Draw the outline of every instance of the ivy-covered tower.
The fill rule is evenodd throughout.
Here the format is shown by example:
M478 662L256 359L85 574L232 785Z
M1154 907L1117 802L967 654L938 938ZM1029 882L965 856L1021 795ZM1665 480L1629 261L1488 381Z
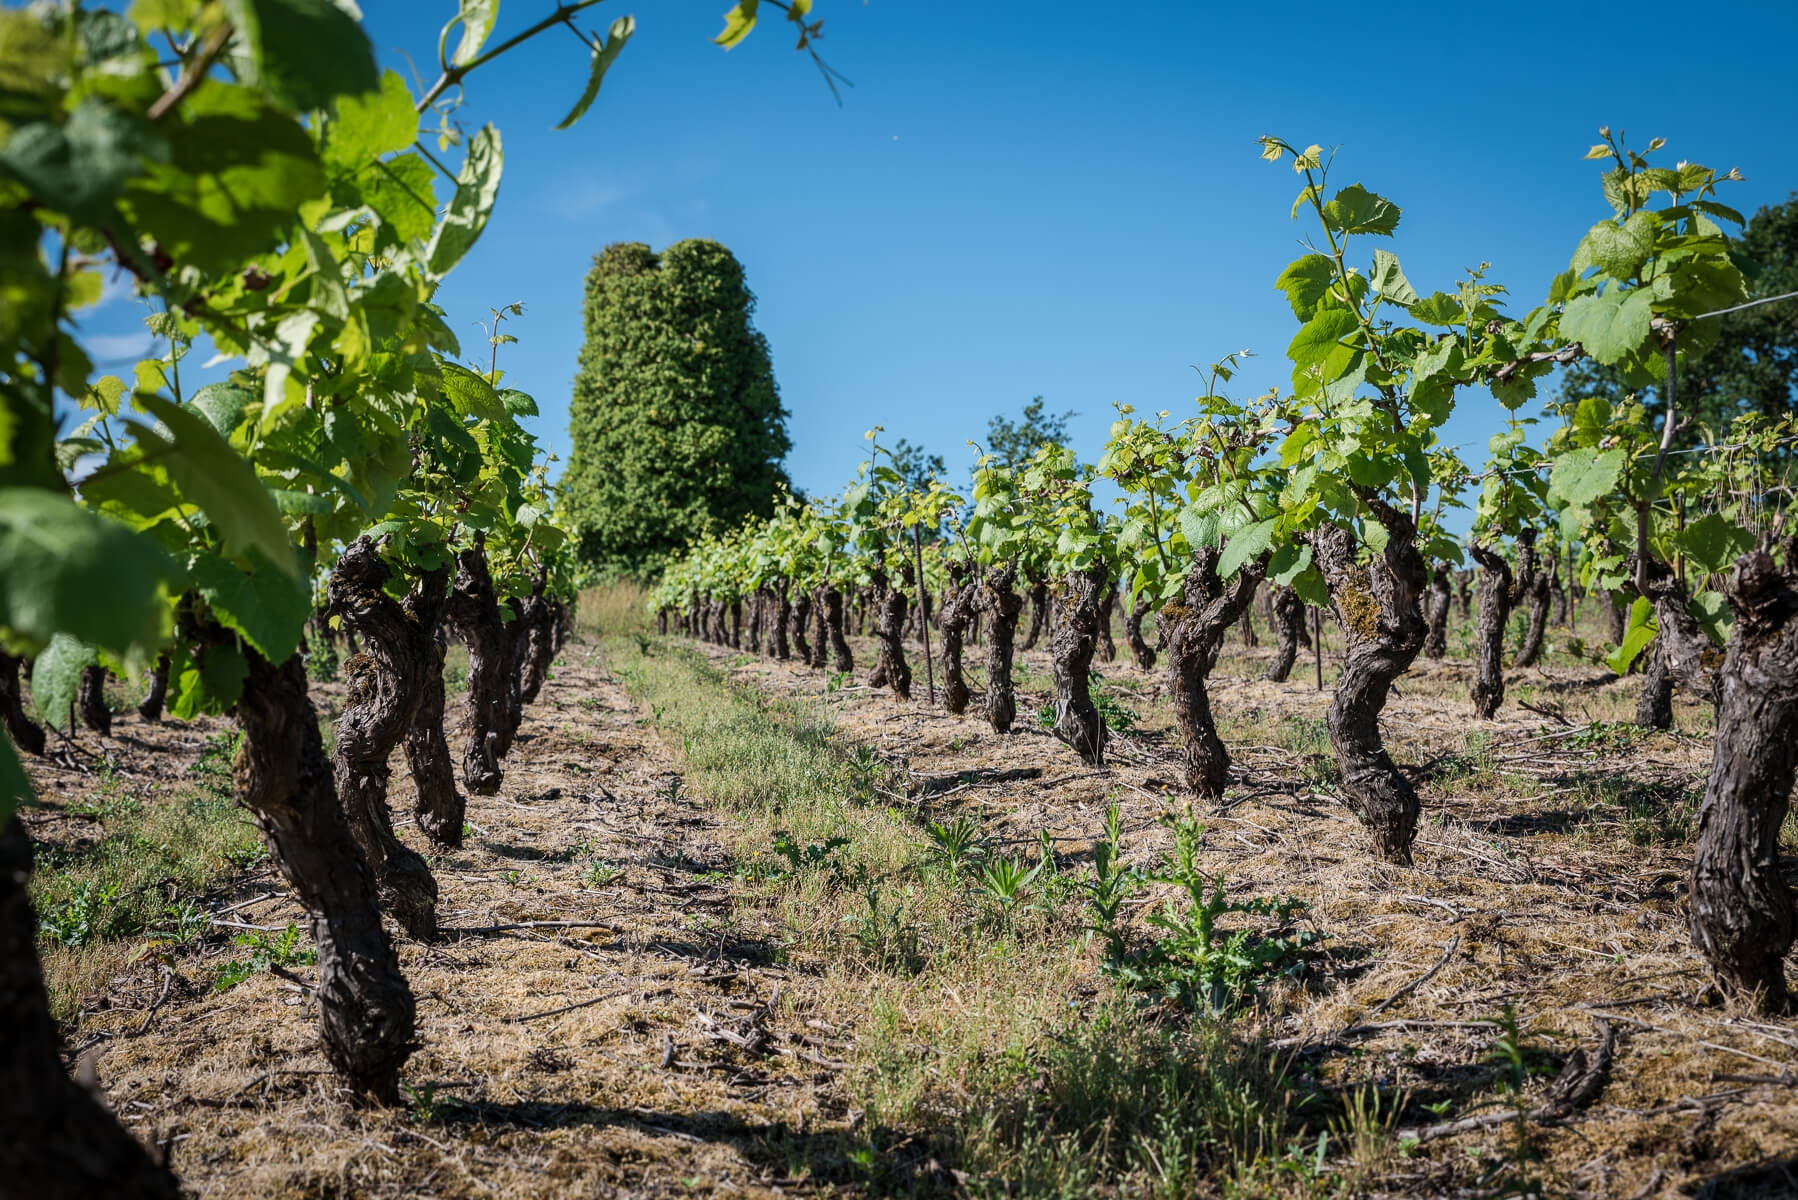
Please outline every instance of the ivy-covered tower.
M709 240L691 238L657 253L642 243L614 243L595 258L585 288L584 339L571 402L572 455L563 482L564 501L582 560L604 574L653 575L670 554L703 533L738 524L747 514L770 515L777 490L788 481L780 463L790 447L766 341L750 321L755 302L738 259L725 247Z

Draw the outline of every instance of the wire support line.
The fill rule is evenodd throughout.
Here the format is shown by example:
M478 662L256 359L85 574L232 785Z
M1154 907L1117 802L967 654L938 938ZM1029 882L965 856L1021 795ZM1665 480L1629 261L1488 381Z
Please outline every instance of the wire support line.
M1723 309L1699 315L1689 319L1694 320L1702 320L1749 309L1774 302L1798 298L1798 291L1793 291L1784 294L1751 300L1744 303Z

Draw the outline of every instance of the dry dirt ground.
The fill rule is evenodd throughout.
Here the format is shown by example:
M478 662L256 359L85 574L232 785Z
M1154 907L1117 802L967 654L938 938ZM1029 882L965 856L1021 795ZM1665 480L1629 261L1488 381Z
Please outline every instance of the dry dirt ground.
M857 1055L856 1015L831 988L729 919L735 887L716 814L676 781L680 747L665 745L589 643L572 643L524 723L499 797L470 799L467 847L433 856L442 892L440 944L399 943L419 1005L420 1048L406 1070L407 1105L358 1110L338 1094L317 1050L301 966L212 991L218 964L245 954L227 939L248 929L272 936L302 915L266 864L207 897L216 932L196 946L142 953L96 984L64 1029L122 1119L145 1139L168 1145L184 1183L203 1197L750 1195L839 1191L812 1173L857 1126L843 1067ZM1481 1128L1438 1137L1392 1164L1378 1194L1435 1195L1449 1160L1490 1152L1508 1133L1490 1052L1508 1005L1541 1078L1525 1090L1532 1108L1574 1050L1599 1060L1607 1029L1613 1041L1602 1090L1568 1118L1532 1127L1550 1193L1622 1198L1798 1195L1798 1021L1755 1021L1710 1005L1683 927L1683 871L1709 740L1689 734L1638 735L1590 720L1627 712L1631 685L1574 665L1513 675L1513 688L1558 719L1507 704L1495 722L1475 722L1465 705L1466 664L1424 663L1401 683L1385 724L1396 758L1414 767L1427 806L1414 869L1372 862L1356 823L1335 797L1309 659L1281 686L1258 680L1268 652L1231 646L1214 676L1213 701L1238 766L1228 797L1209 813L1203 865L1238 894L1297 896L1328 941L1311 980L1272 997L1251 1019L1304 1076L1404 1099L1399 1126L1431 1123L1431 1106L1489 1118ZM708 646L707 657L747 686L801 697L880 753L894 797L933 817L974 812L994 838L1032 845L1046 829L1073 863L1092 844L1110 802L1122 805L1130 861L1146 865L1167 842L1157 817L1183 804L1158 676L1122 662L1097 665L1102 689L1136 716L1101 771L1087 768L1039 726L1049 670L1040 650L1026 655L1016 733L931 710L921 669L911 704L823 673ZM146 726L125 715L104 747L128 778L173 778L196 758L213 722ZM27 820L47 844L71 838L69 810L94 786L93 759L69 754L32 768L47 804ZM404 769L395 771L395 814L410 808ZM1698 728L1701 714L1682 706L1681 727ZM427 849L405 820L400 836Z
M1712 1005L1685 927L1684 879L1711 740L1693 732L1653 733L1614 723L1634 708L1636 682L1583 664L1510 672L1510 699L1494 721L1475 720L1467 701L1470 663L1422 660L1399 682L1382 724L1393 754L1418 783L1425 807L1413 869L1373 861L1355 819L1336 797L1312 655L1304 654L1288 683L1265 682L1270 647L1246 648L1232 635L1212 679L1212 704L1236 765L1225 801L1207 812L1203 866L1238 894L1298 897L1328 941L1320 976L1272 1002L1259 1016L1262 1032L1317 1079L1405 1096L1401 1129L1431 1123L1429 1105L1453 1099L1453 1112L1486 1114L1481 1128L1430 1140L1422 1159L1489 1153L1509 1135L1491 1052L1508 1005L1540 1079L1526 1088L1530 1108L1546 1104L1554 1073L1577 1050L1594 1062L1608 1036L1612 1049L1601 1092L1569 1119L1536 1128L1550 1193L1629 1198L1688 1196L1798 1196L1798 1020L1762 1021ZM831 705L838 725L878 749L935 817L971 810L994 837L1028 845L1046 829L1074 855L1100 835L1106 807L1118 802L1134 839L1128 859L1146 866L1169 841L1157 816L1183 806L1176 742L1159 675L1122 660L1095 664L1096 688L1130 709L1136 729L1113 737L1106 768L1093 771L1047 733L1037 713L1053 697L1049 662L1041 648L1024 655L1017 728L999 736L978 718L980 649L968 649L974 709L960 719L932 709L917 648L912 703L840 680ZM706 652L736 678L775 692L812 696L828 689L824 674L707 646ZM1381 1190L1429 1195L1442 1177L1398 1164ZM1677 729L1706 730L1710 714L1681 700ZM874 643L856 638L857 665L873 663ZM1326 689L1336 672L1327 652L1322 664ZM1788 881L1798 882L1798 862L1787 857Z
M255 975L224 992L210 990L217 965L245 954L225 939L240 928L274 933L304 915L266 865L209 899L219 932L203 949L141 959L96 989L64 1036L93 1063L109 1104L140 1137L169 1145L182 1181L202 1197L573 1197L680 1194L780 1195L819 1127L848 1123L834 1092L839 1031L807 1010L802 990L760 945L738 943L713 931L730 907L710 815L700 800L669 786L676 762L588 647L572 643L521 728L500 796L470 799L466 848L432 855L441 889L439 944L400 943L400 960L417 996L420 1047L404 1073L410 1101L404 1108L359 1110L346 1104L325 1068L304 995L306 967ZM134 715L116 717L115 738L83 737L85 746L112 754L124 774L173 776L193 761L212 722L144 727ZM92 787L91 771L38 763L34 770L48 805L27 818L36 838L55 838L66 808ZM395 769L395 815L410 810L410 783ZM426 851L416 827L404 820L399 835Z

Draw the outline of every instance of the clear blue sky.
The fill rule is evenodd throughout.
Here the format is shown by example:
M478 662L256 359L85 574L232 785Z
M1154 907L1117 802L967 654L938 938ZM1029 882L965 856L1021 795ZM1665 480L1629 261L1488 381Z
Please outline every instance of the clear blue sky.
M440 296L472 357L488 306L522 299L528 308L501 363L540 402L539 438L567 456L567 402L581 339L581 286L592 255L609 242L716 238L745 263L790 419L790 475L808 492L837 492L864 453L863 431L875 423L944 455L958 474L989 416L1043 394L1054 409L1077 409L1075 448L1094 457L1118 402L1185 415L1198 385L1192 366L1247 347L1261 356L1240 379L1245 396L1290 379L1283 352L1296 324L1274 282L1306 228L1288 217L1297 177L1256 157L1259 134L1341 147L1333 183L1365 182L1405 210L1394 249L1418 289L1451 288L1464 267L1488 260L1522 312L1537 303L1589 224L1606 216L1595 164L1580 161L1601 123L1668 140L1667 154L1747 173L1723 198L1746 213L1798 187L1798 3L1321 4L1103 4L817 0L822 54L853 81L840 109L774 9L742 47L727 53L711 44L729 0L665 0L653 5L601 4L582 25L591 32L632 11L639 29L580 126L553 132L585 80L586 50L557 30L470 77L463 122L500 125L507 163L496 218ZM455 8L441 0L363 0L374 45L384 63L434 65L438 26ZM1447 434L1477 464L1501 415L1488 396L1467 394ZM504 0L496 40L552 11L551 0Z

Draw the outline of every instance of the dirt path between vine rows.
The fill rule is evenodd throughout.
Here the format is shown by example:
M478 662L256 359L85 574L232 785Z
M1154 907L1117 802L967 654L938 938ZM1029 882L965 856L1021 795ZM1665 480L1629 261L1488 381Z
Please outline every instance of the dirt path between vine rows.
M256 932L271 937L303 916L271 870L256 871L207 903L219 925L204 947L144 956L85 1006L69 1039L94 1065L109 1104L140 1137L169 1145L181 1180L202 1197L571 1197L680 1194L779 1195L804 1186L812 1140L851 1123L837 1092L839 1031L809 1011L803 978L775 963L774 947L728 936L729 876L705 805L672 785L676 761L587 644L572 643L523 722L500 796L470 799L466 848L432 855L441 889L439 944L400 943L401 963L418 999L419 1048L404 1071L409 1100L403 1108L357 1109L346 1104L324 1064L303 992L308 968L259 973L223 992L211 990L219 965L247 953L224 939ZM147 767L148 730L124 715L107 747L126 771ZM48 824L79 789L68 772L52 772L48 809L33 820ZM209 723L161 726L161 741L192 755ZM410 811L410 783L395 769L394 812ZM403 820L400 837L426 852L419 830Z

